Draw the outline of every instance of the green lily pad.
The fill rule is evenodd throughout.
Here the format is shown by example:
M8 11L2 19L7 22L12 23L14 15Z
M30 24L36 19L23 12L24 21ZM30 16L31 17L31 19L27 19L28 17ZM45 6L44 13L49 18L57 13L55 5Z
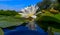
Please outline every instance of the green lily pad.
M25 20L21 18L17 18L9 16L4 16L0 17L0 27L3 28L14 26L17 26L22 24L26 21Z
M0 27L0 35L4 35L4 33L2 29Z
M39 17L38 15L36 22L37 20L37 24L45 30L46 29L47 31L48 26L50 26L54 28L55 29L59 29L60 31L60 14L58 14L52 15L54 14L50 15L48 13L44 14L44 12L41 16L41 13ZM47 14L47 15L46 16L46 14ZM52 22L51 23L51 21L52 21ZM41 22L42 22L42 23L41 24Z

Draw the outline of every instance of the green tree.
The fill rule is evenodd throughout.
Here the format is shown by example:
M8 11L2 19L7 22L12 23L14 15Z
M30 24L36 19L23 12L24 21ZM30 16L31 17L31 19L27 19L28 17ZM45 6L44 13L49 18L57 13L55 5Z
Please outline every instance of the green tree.
M60 11L60 0L57 0L56 4L54 8L55 9Z
M19 13L14 10L0 10L0 15L10 16L14 16L18 14Z
M38 2L37 5L40 9L40 10L45 9L47 9L51 3L51 0L43 0L42 2Z

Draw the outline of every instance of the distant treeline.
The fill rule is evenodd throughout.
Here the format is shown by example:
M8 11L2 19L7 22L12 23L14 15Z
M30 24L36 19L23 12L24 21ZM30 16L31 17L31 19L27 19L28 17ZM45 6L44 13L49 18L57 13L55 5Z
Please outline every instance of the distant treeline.
M43 0L43 2L38 2L36 5L40 8L37 10L41 11L39 10L44 10L49 9L53 7L55 10L59 10L60 12L60 0Z
M14 10L0 10L0 15L9 16L14 16L18 14L19 13Z

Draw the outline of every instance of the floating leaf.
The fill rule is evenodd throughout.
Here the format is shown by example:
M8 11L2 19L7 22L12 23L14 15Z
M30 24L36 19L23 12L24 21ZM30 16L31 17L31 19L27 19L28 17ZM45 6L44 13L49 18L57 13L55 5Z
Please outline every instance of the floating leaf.
M17 26L22 24L26 21L25 20L21 18L19 19L9 16L4 16L0 17L0 27L3 28L13 26Z
M44 30L48 28L48 26L50 26L56 29L60 29L60 14L56 14L52 16L53 15L49 16L51 15L45 15L48 14L47 12L46 14L42 15L41 15L37 17L39 19L36 20L38 25L44 29Z
M0 27L0 35L4 35L4 33L2 29Z

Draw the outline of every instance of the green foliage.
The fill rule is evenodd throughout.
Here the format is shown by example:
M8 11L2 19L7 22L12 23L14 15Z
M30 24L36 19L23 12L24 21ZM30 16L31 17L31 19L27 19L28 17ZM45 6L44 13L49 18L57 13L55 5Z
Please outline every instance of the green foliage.
M14 16L19 13L13 10L0 10L0 15L9 16Z
M44 29L46 32L49 26L51 26L56 28L57 25L59 25L58 21L60 21L55 18L48 16L43 16L40 18L41 19L37 21L38 25ZM56 24L56 25L55 26L55 24Z
M55 15L50 13L46 11L46 13L39 14L36 16L38 16L36 20L39 26L46 31L47 31L47 30L49 26L57 29L60 29L60 14L55 14Z
M60 11L60 3L56 5L55 8L55 9Z
M60 29L55 29L57 28L52 27L52 32L59 32L60 34Z
M52 27L53 28L52 32L53 31L57 32L56 31L60 30L60 14L59 13L57 14L53 14L48 11L45 11L44 13L36 15L38 16L36 20L39 26L46 31L48 30L48 27ZM47 9L48 10L53 7L54 9L60 11L60 0L50 0L52 1L48 0L43 0L43 2L39 3L41 2L37 3L37 6L40 8L36 11L38 12L42 10L46 10ZM51 2L52 2L52 3L51 4ZM59 31L59 32L60 32L60 31Z
M4 35L4 33L2 29L0 27L0 35Z
M58 1L59 4L60 2L60 0L56 0Z
M0 10L0 27L3 28L14 26L17 26L23 24L25 22L27 21L23 18L22 18L20 14L17 14L19 13L13 10Z
M43 0L42 2L38 2L37 5L39 7L38 11L39 10L47 9L51 4L51 0Z
M0 16L0 27L3 28L7 27L16 26L23 24L23 23L27 21L21 18L17 18L9 16Z
M17 15L16 15L13 17L20 19L21 17L21 15L19 14Z

